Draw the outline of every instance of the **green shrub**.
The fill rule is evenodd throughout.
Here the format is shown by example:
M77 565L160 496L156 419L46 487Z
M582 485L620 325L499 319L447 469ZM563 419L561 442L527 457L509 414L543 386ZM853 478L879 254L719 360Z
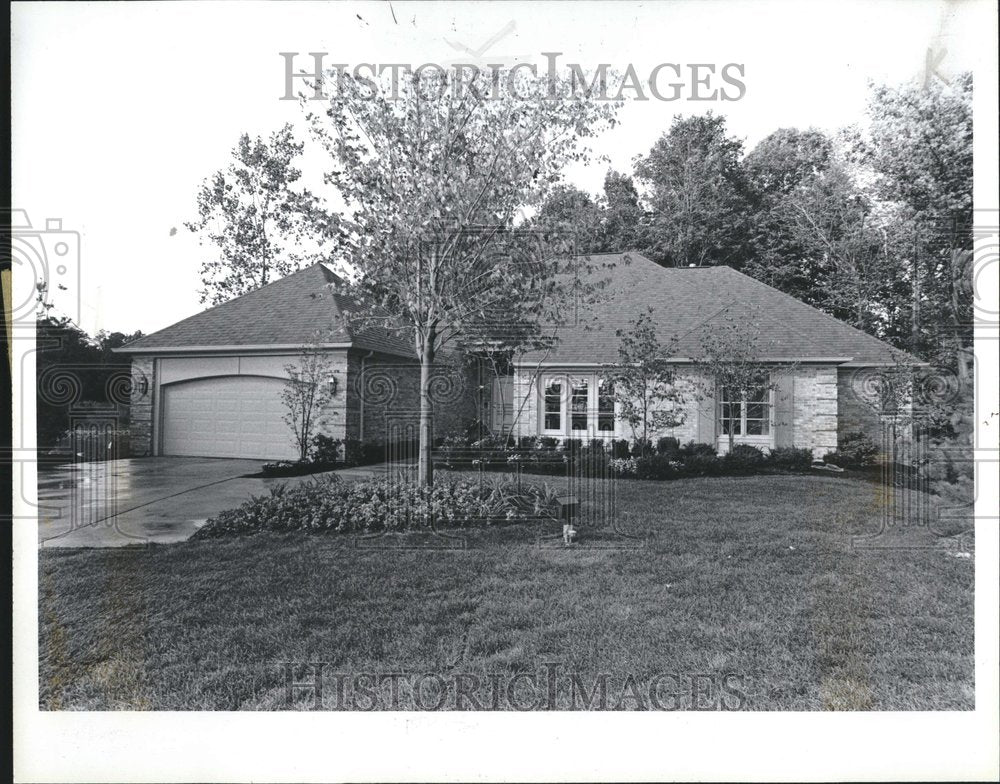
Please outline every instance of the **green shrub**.
M602 453L606 452L606 448L605 441L600 438L591 438L588 444L588 449L594 453Z
M795 471L804 470L809 470L813 462L813 458L811 450L803 448L785 447L773 448L768 456L768 462L776 468Z
M314 463L333 464L340 461L342 441L323 434L319 434L313 437L310 447L309 454L309 460Z
M249 534L265 531L293 531L356 533L412 530L433 527L457 527L504 522L518 522L540 517L558 516L551 488L519 485L509 478L494 482L440 481L430 488L404 483L395 484L380 480L361 482L342 482L335 476L325 476L293 487L282 485L272 487L268 495L253 497L237 508L223 512L212 518L195 534L195 538L214 538Z
M530 451L538 448L538 436L530 435L520 437L518 441L518 446L520 450Z
M767 458L762 450L754 446L746 444L735 444L731 452L722 457L722 467L726 473L749 473L758 471L764 467Z
M649 479L662 480L674 478L678 475L678 466L671 460L669 455L661 454L655 454L636 459L635 474L639 479Z
M714 452L708 453L700 450L688 455L682 460L680 472L687 476L715 476L721 474L723 469L723 465L722 461Z
M657 442L656 449L658 454L675 454L679 452L680 448L680 443L678 439L674 437L660 437Z
M713 445L701 443L693 441L690 441L680 449L681 459L686 459L693 456L712 457L717 457L717 450Z
M638 458L646 457L654 454L653 446L649 439L640 438L636 438L633 443L630 456Z
M630 458L629 442L624 439L614 439L611 443L612 456L616 459L623 460Z
M864 468L874 465L877 461L880 450L879 446L868 436L860 432L851 432L845 434L840 440L837 450L824 456L824 462L828 462L843 468Z
M563 442L563 451L571 455L579 454L583 445L582 438L566 437Z
M539 440L540 449L553 451L557 449L559 443L557 438L548 436L542 436Z

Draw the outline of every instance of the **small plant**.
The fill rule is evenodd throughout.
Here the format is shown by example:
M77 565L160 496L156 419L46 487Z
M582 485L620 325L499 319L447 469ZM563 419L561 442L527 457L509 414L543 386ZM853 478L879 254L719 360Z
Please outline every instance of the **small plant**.
M690 441L682 447L680 451L682 458L686 459L693 456L712 457L717 457L717 451L715 447L711 445L692 441Z
M539 444L541 449L546 450L553 451L557 449L559 442L557 438L548 436L544 436L539 439Z
M538 448L538 440L537 436L531 435L519 437L518 444L519 449L526 451L531 451Z
M768 456L768 462L773 466L782 470L803 471L809 470L813 461L812 451L804 448L786 447L773 448Z
M758 471L765 465L767 458L763 451L757 447L747 444L737 444L722 459L723 467L727 473L745 473Z

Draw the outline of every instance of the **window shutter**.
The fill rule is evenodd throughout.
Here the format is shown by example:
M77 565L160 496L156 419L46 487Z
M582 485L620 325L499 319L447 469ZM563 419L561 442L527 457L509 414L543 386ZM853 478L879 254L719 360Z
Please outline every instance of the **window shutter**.
M713 393L706 391L703 396L697 402L697 442L707 444L716 447L716 429L717 425L716 398Z
M773 380L774 388L774 441L775 447L789 447L794 445L794 375L790 372L777 373Z

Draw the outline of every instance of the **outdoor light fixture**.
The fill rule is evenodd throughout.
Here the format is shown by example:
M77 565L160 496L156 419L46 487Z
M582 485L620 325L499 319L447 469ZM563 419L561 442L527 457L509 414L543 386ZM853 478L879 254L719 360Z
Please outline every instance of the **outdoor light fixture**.
M336 395L338 383L336 375L330 375L328 381L331 397Z

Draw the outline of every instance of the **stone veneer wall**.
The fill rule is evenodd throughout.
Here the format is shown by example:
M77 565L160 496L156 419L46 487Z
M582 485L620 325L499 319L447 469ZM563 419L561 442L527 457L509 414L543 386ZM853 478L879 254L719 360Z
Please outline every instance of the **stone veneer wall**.
M132 382L129 406L130 426L130 449L133 457L152 456L153 398L155 388L154 359L146 357L133 357L131 371Z
M838 417L838 385L837 368L833 366L806 365L795 368L793 372L793 426L792 445L798 448L810 448L815 459L837 449Z

